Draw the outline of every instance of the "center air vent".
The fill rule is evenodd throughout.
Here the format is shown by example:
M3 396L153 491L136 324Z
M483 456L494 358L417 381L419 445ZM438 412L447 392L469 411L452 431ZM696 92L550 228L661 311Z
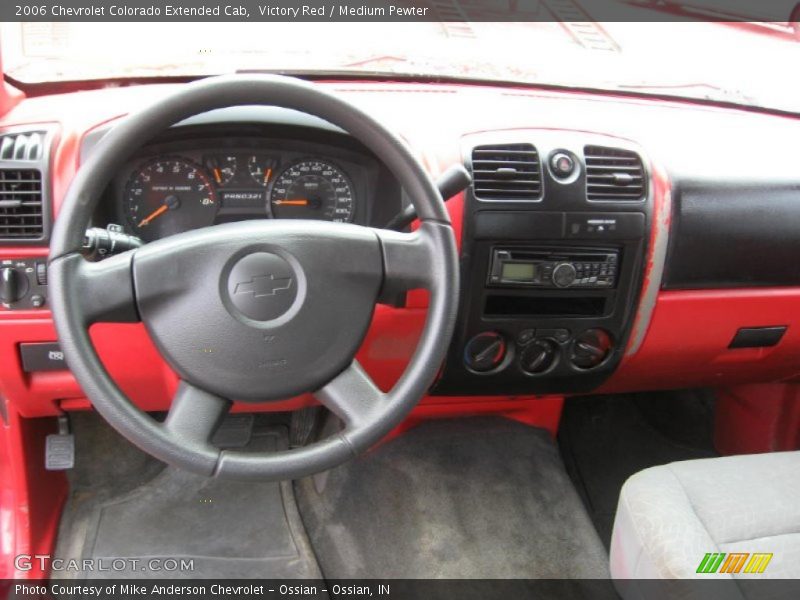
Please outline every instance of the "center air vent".
M42 196L42 179L40 170L30 169L0 169L0 240L35 240L43 237L44 231Z
M472 165L475 197L485 200L539 200L542 191L540 162L538 153L532 144L487 145L475 147L472 152Z
M622 149L598 146L586 146L584 150L586 170L587 192L587 199L597 201L635 201L643 199L645 195L644 171L641 158L634 152Z

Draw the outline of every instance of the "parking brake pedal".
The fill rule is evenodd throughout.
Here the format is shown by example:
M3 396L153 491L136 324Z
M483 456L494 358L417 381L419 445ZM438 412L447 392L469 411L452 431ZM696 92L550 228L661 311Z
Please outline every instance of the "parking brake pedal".
M75 459L75 446L74 435L70 433L69 421L67 416L60 416L58 419L58 434L47 434L45 442L45 468L49 471L66 470L74 467Z

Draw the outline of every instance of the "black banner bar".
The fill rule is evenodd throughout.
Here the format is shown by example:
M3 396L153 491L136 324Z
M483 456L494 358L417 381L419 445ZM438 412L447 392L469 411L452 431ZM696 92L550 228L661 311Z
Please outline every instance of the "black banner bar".
M0 4L0 20L8 22L177 22L411 22L578 22L601 21L633 22L654 21L731 21L742 20L790 22L793 8L784 0L752 0L736 2L727 7L718 0L674 0L667 3L653 0L359 0L352 2L320 0L153 0L3 0Z
M763 579L756 577L740 577L735 580L721 576L710 575L696 579L668 580L624 580L613 582L607 579L560 579L534 580L518 579L430 580L396 579L330 580L238 580L182 579L144 580L101 579L36 581L32 580L0 580L0 598L11 600L42 600L46 599L77 600L93 599L108 600L188 599L201 600L301 599L315 600L332 599L364 600L368 599L393 600L419 599L434 600L483 600L520 598L541 599L600 599L619 600L619 594L651 599L720 600L736 597L742 591L747 598L795 599L800 596L800 580Z

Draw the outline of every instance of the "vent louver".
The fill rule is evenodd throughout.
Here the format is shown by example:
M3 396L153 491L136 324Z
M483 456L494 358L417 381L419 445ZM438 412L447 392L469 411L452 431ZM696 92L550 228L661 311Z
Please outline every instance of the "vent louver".
M645 195L645 188L644 171L641 158L634 152L616 148L597 146L585 146L584 151L585 158L587 199L597 201L635 201L643 199Z
M0 240L14 240L37 239L42 237L44 233L44 228L42 198L42 179L40 170L30 169L0 169Z
M472 152L473 183L475 196L480 199L489 200L539 200L542 190L540 161L538 153L532 144L523 143L521 144L487 145L475 147Z
M7 161L39 161L42 157L45 132L30 132L32 133L8 134L0 137L0 160Z

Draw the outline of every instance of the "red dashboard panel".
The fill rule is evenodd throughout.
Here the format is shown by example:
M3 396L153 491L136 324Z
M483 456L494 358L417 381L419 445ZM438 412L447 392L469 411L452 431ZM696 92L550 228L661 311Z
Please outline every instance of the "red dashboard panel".
M800 373L800 288L770 288L766 289L660 292L643 344L637 353L627 358L601 391L613 392L703 386L718 387L750 382L767 382L788 379ZM787 330L779 344L773 347L728 349L729 344L740 327L786 326Z

